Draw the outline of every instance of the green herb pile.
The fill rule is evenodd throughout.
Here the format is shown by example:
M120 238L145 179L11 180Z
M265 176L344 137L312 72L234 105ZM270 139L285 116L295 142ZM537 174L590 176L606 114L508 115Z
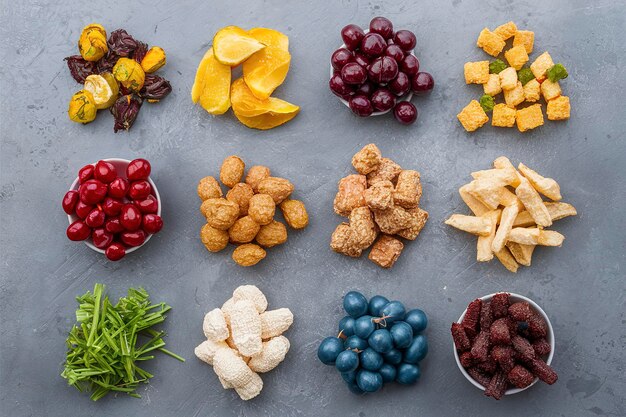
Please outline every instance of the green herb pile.
M95 401L107 395L110 391L123 392L135 397L141 397L135 392L140 383L147 381L154 376L137 365L141 362L155 358L151 353L158 350L184 362L183 358L165 349L165 343L162 338L164 332L152 330L152 327L163 322L166 318L165 313L172 308L165 303L151 304L148 293L143 289L130 288L126 297L121 298L114 306L104 294L105 285L96 283L93 293L89 292L76 298L80 306L76 312L77 323L71 330L67 339L68 352L61 376L80 391L88 390L92 392L91 399Z

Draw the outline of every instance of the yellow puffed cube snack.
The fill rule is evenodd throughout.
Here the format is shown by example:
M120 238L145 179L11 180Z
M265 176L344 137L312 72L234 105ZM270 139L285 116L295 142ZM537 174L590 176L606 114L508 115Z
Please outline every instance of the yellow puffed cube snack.
M477 62L468 62L464 64L464 73L466 84L483 84L487 82L489 77L489 61L479 61Z
M560 86L558 82L553 82L546 78L541 85L541 92L546 102L547 102L560 96L561 94L561 90Z
M519 104L521 104L525 99L524 90L522 85L520 81L518 81L516 87L513 89L508 90L504 90L504 98L507 106L514 108Z
M472 100L457 116L457 117L467 132L471 132L476 130L482 126L490 120L477 100Z
M516 70L520 70L527 61L528 63L529 57L523 45L519 45L513 47L505 52L505 57L510 66L516 69Z
M484 28L480 33L477 42L477 46L483 49L487 53L495 57L499 55L505 46L505 42L500 36L486 28Z
M547 70L554 66L554 63L549 53L546 51L538 57L536 59L531 65L530 67L533 74L538 80L544 79Z
M522 30L517 30L515 34L513 42L513 46L524 45L527 54L531 54L533 50L534 44L534 32L530 31Z
M501 127L513 127L515 123L516 119L516 110L510 107L503 103L499 103L494 107L492 115L492 126Z
M514 68L509 67L499 73L500 83L502 90L508 90L513 89L517 86L518 78L517 73Z
M517 31L517 28L515 23L511 21L497 27L494 31L497 35L501 37L505 41L515 35Z
M489 78L487 82L483 84L484 93L491 96L495 96L502 91L500 84L500 79L498 74L489 74Z
M525 101L531 102L535 102L539 100L540 96L540 90L541 86L537 80L534 79L526 83L523 87L524 91Z
M570 115L570 104L569 97L565 96L560 96L547 102L547 116L549 120L564 120L569 119Z
M535 104L523 109L521 109L516 111L516 120L517 126L520 132L524 132L526 131L543 125L544 123L543 115L540 104Z

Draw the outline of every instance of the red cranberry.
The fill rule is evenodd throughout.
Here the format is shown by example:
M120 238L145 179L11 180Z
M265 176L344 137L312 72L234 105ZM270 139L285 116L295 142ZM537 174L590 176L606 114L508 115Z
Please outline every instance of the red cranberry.
M361 117L366 117L370 116L373 112L373 108L370 101L366 96L360 95L356 95L351 97L349 101L349 106L353 113Z
M79 195L78 191L70 190L64 195L62 202L62 207L66 214L73 214L77 204L79 200Z
M119 217L114 217L106 220L105 226L105 230L111 233L116 234L121 232L124 231L124 227L121 225Z
M117 261L121 259L125 256L126 252L125 248L122 244L118 243L114 243L110 245L109 245L105 251L105 254L108 259L112 261Z
M341 70L347 63L354 61L354 57L352 53L348 49L344 48L340 48L335 51L331 56L331 64L333 68L337 70Z
M370 25L370 32L377 33L381 35L384 39L388 39L393 37L393 26L392 22L388 19L384 17L376 17L371 20Z
M96 204L103 200L107 193L107 186L99 180L91 179L82 184L79 191L80 195L80 200L86 204Z
M413 76L417 74L419 70L419 60L413 55L407 55L404 59L401 64L401 71L405 73L409 76Z
M416 38L414 33L410 31L406 30L400 30L396 32L394 38L394 42L403 50L408 52L414 49L416 45Z
M121 225L123 226L125 230L132 231L139 229L142 219L142 215L138 208L133 204L124 204L122 207L120 217L119 215Z
M78 175L79 180L79 184L82 184L87 181L93 177L94 171L95 169L93 165L89 164L80 169Z
M371 33L366 34L361 42L361 48L362 52L371 57L377 57L381 55L384 51L387 45L383 37L379 34L370 32Z
M104 212L99 208L94 208L88 215L84 220L87 225L92 228L96 228L103 225L106 217Z
M413 91L417 94L425 94L431 92L434 87L434 79L429 73L425 72L419 72L412 80L412 87Z
M150 175L151 171L151 165L147 160L139 158L134 160L130 162L126 170L128 180L132 181L139 180L143 180L147 179Z
M388 84L389 90L397 96L402 96L410 90L411 86L411 81L409 77L403 72L399 72L396 78Z
M154 234L159 232L163 226L163 222L160 216L153 214L147 214L143 216L142 225L144 231L150 234Z
M69 239L73 241L81 241L87 239L91 233L91 229L87 226L85 222L81 220L77 220L68 226L67 231L66 229L66 234Z
M413 104L409 102L405 101L397 104L394 110L394 116L399 123L407 125L411 124L416 121L417 115L417 110Z
M115 167L109 162L100 160L96 164L94 174L95 179L99 180L106 184L110 183L117 177L117 173Z
M370 100L374 109L381 112L389 110L395 106L396 102L395 96L386 88L378 88L372 95Z
M144 200L138 200L133 202L139 209L143 214L150 213L157 213L158 209L158 201L154 196L150 195Z
M126 231L121 233L120 236L121 241L126 245L132 247L139 246L144 243L147 236L143 230L140 229L135 231Z
M353 24L349 24L341 30L341 35L342 39L345 44L347 49L352 51L356 49L360 46L362 40L365 35L364 31L358 26Z
M76 205L75 213L79 218L84 219L88 216L89 213L93 210L94 206L86 204L81 201L79 201Z
M103 228L98 228L93 230L91 235L93 244L96 248L103 249L107 248L113 241L114 235Z
M396 45L389 45L385 51L383 55L391 57L398 63L402 62L405 56L404 53L400 47Z
M116 198L120 199L125 197L129 189L129 183L127 179L120 177L116 177L112 182L108 184L108 193L110 197Z
M102 209L105 215L110 217L118 215L121 211L123 204L121 201L110 197L106 197L102 204Z
M130 186L129 192L129 196L134 200L142 200L148 197L151 193L152 189L149 182L144 180L143 180L133 182Z

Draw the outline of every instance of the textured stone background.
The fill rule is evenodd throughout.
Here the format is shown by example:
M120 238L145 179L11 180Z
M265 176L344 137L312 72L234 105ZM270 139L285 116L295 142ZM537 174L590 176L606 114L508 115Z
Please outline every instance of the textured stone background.
M585 416L626 414L624 359L625 335L625 195L622 177L626 160L624 104L624 38L626 3L622 0L481 1L328 1L153 1L63 2L44 0L13 2L3 0L0 23L0 121L1 125L0 236L2 259L0 273L0 415L5 416L297 416L378 415ZM65 351L64 339L74 320L75 296L93 288L94 282L104 282L115 298L131 286L144 286L156 301L164 300L174 307L166 323L168 347L189 359L183 364L162 355L147 366L157 376L140 391L143 399L109 397L94 404L59 378ZM441 224L449 214L466 210L456 191L473 170L484 169L501 154L559 180L566 201L575 204L580 216L560 221L554 227L568 238L561 249L542 248L535 253L532 267L511 275L499 265L475 263L475 239ZM502 289L527 295L543 306L555 328L557 385L540 385L499 402L484 397L459 373L453 358L449 326L473 298ZM483 26L494 27L509 20L536 32L535 57L545 49L568 67L571 76L561 84L573 103L572 120L562 123L551 122L527 134L487 127L468 136L454 116L470 99L482 95L480 87L464 85L462 63L487 58L473 43ZM340 218L331 211L337 180L350 172L350 157L364 144L376 141L385 155L422 173L424 188L423 206L432 216L419 240L408 245L393 271L381 270L365 259L353 260L330 252L328 238ZM239 154L249 164L266 164L296 185L296 197L305 200L312 218L308 230L292 234L287 244L271 250L266 261L247 270L233 265L229 251L209 255L197 238L203 222L195 189L198 178L217 174L221 160L229 154ZM423 380L415 387L388 386L378 395L357 398L348 392L337 373L317 362L315 351L320 339L335 332L343 293L355 288L370 296L379 293L425 310L430 318L430 354L423 364ZM275 94L302 106L301 114L287 125L265 133L246 129L231 114L215 118L191 104L189 93L197 65L217 29L228 24L273 27L289 34L293 61L287 81ZM420 112L418 123L403 128L390 117L357 120L327 89L328 58L339 41L339 29L351 21L364 26L374 15L388 16L399 27L415 30L422 68L433 73L437 86L432 96L413 100ZM81 166L106 157L149 158L164 204L165 229L145 247L118 263L110 263L84 246L65 239L66 220L59 202ZM95 20L111 30L121 27L139 39L165 48L169 62L161 73L172 81L174 93L159 105L145 105L132 132L113 134L111 116L103 112L95 122L84 127L67 121L67 100L80 87L72 80L62 59L74 53L81 27ZM293 348L280 368L263 376L265 387L260 398L242 403L233 391L223 391L211 369L193 357L193 348L202 340L201 321L204 313L227 299L235 286L253 282L267 294L271 307L291 307L297 319L289 334Z

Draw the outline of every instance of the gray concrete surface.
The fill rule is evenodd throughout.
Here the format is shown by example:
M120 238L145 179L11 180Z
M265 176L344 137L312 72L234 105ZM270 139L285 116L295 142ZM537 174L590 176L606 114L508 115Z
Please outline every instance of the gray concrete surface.
M625 1L392 1L222 1L60 2L47 0L3 2L0 23L0 120L1 124L0 237L2 259L0 285L0 415L8 417L35 416L374 416L381 415L470 416L626 416L624 358L625 336L625 200L623 176L626 156L623 90L626 86L623 35L626 13ZM94 403L59 378L65 353L65 337L74 320L75 296L93 288L95 282L105 283L113 296L121 296L129 286L144 286L156 301L164 300L174 307L165 325L168 347L188 358L185 365L162 355L147 366L157 376L141 390L142 400L119 395ZM558 221L555 228L567 237L563 248L537 250L532 265L513 276L499 265L475 263L475 239L441 224L449 214L466 210L455 190L468 180L470 171L486 168L500 154L521 161L560 182L565 200L578 207L579 217ZM453 359L449 326L473 298L504 289L529 296L545 308L556 330L556 353L553 364L561 379L553 386L540 385L499 402L483 397L459 372ZM572 120L562 123L551 122L527 134L487 127L469 136L454 117L468 101L481 95L480 87L464 85L463 62L488 58L473 45L480 29L510 20L536 32L535 56L546 49L569 69L570 77L561 84L572 102ZM381 270L365 259L352 260L329 251L329 236L340 219L331 209L338 179L350 172L350 157L367 142L376 142L387 156L422 173L424 188L423 206L432 216L420 238L407 246L393 271ZM210 255L197 238L203 223L195 190L198 178L217 174L221 160L229 154L239 154L248 164L265 164L297 185L295 195L307 203L312 222L305 231L292 233L287 244L271 250L265 262L248 270L233 265L229 251ZM316 361L318 341L335 331L343 293L353 289L398 299L429 314L430 351L417 387L388 386L378 395L357 398L348 392L337 373ZM189 93L197 65L217 29L229 25L273 27L289 34L293 59L288 79L275 95L302 105L302 113L286 126L267 132L248 130L230 114L215 118L191 104ZM374 15L388 16L398 26L416 31L422 68L433 73L437 86L432 96L413 100L421 113L414 127L399 126L390 116L359 121L327 91L328 59L339 40L339 29L350 21L364 26ZM81 244L65 239L66 219L59 202L81 165L106 157L149 158L164 204L165 229L146 246L119 263L111 263ZM71 78L62 59L73 53L82 26L97 21L110 30L122 27L137 38L167 50L169 64L160 72L172 82L174 93L159 105L145 105L132 132L113 134L113 118L104 111L95 122L84 127L67 121L67 101L79 87ZM202 341L201 323L204 312L221 304L237 285L255 283L267 294L271 307L291 307L297 320L288 334L293 346L284 364L264 377L263 395L250 402L241 402L234 392L222 390L212 370L194 357L192 348Z

